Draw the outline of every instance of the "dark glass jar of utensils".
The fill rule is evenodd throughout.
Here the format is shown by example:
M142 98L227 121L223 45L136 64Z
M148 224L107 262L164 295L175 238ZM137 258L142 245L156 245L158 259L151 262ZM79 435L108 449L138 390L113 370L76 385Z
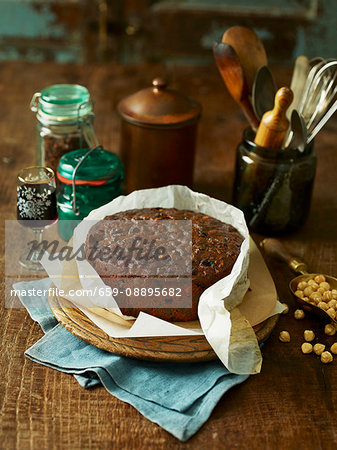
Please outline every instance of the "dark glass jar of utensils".
M296 149L271 149L258 146L254 142L254 133L248 127L244 132L243 139L237 148L234 186L233 193L233 204L243 211L249 228L252 231L268 235L284 234L295 230L303 224L307 217L309 212L316 168L316 155L314 151L313 140L302 152Z

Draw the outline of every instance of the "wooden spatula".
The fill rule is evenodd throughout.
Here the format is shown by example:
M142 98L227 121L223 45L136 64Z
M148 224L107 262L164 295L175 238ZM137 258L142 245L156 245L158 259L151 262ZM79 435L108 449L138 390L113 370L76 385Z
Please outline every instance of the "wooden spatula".
M242 26L235 26L228 29L224 34L221 41L231 46L237 54L247 81L249 95L251 95L256 73L260 66L267 66L267 58L264 46L262 42L255 32L250 28Z
M240 105L243 111L253 128L256 129L259 123L254 113L249 97L248 85L242 66L236 53L230 45L222 43L213 43L213 51L217 66L230 94Z
M288 109L287 114L288 119L290 120L291 116L293 110L297 110L299 106L302 99L302 96L307 78L310 70L309 62L307 57L302 55L302 56L297 57L295 64L293 73L290 87L294 94L294 98L292 103L291 108Z

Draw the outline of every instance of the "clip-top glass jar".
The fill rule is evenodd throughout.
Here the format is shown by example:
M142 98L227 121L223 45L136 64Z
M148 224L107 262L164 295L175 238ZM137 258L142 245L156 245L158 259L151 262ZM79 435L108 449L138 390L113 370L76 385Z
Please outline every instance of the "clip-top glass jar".
M124 175L122 163L117 155L100 147L89 149L79 149L68 153L63 156L60 161L57 170L57 176L59 183L59 191L57 202L59 222L58 221L59 232L62 238L69 240L78 221L84 218L93 210L107 203L120 195L121 191L121 184Z
M88 90L84 87L79 85L63 84L48 86L40 92L34 94L30 107L33 112L35 112L38 120L37 129L38 136L37 143L37 164L49 167L56 171L59 160L67 152L82 148L96 147L98 144L93 128L93 122L94 116L92 103Z
M313 141L305 147L303 153L297 149L272 149L258 146L254 142L254 133L248 127L244 132L243 140L237 148L235 177L233 193L233 204L243 211L249 228L252 231L268 235L284 234L295 230L303 224L307 217L309 212L313 187L316 168L316 156L314 149Z

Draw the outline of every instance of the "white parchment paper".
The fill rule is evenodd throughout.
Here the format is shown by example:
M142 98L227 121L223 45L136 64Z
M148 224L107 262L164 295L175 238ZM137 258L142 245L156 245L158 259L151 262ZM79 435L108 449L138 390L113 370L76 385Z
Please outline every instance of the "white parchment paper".
M124 210L156 207L184 209L204 213L234 226L244 238L239 255L230 274L204 291L199 300L198 314L202 330L192 330L183 328L141 312L131 328L110 321L96 315L90 308L103 307L127 320L132 318L123 316L111 295L89 298L85 295L66 297L82 309L84 313L108 334L113 337L135 337L204 334L210 344L222 362L231 372L241 374L251 374L260 372L262 359L255 333L250 324L241 313L238 308L249 286L248 276L249 252L249 234L242 212L233 206L200 193L196 193L184 186L173 185L160 188L135 191L127 196L121 196L109 203L93 211L75 229L73 238L74 254L85 241L87 234L93 224L107 216ZM49 275L58 287L66 291L71 287L84 290L105 287L104 283L92 266L86 261L76 260L71 267L67 266L65 275L65 267L61 268L59 261L50 261L45 257L42 262ZM59 276L63 269L63 277ZM69 277L69 271L74 275Z

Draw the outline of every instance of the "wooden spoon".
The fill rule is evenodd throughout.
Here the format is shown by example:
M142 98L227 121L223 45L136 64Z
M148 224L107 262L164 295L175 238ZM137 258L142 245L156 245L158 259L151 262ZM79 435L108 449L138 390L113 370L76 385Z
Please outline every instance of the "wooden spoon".
M296 272L302 274L290 281L289 287L296 300L301 306L303 308L327 320L337 323L337 319L332 319L326 311L317 306L310 303L295 295L299 281L308 281L318 275L317 273L307 273L307 265L303 262L291 255L280 241L272 238L266 238L259 244L264 250L267 255L271 257L287 264L289 268ZM337 289L337 280L335 277L324 275L326 280L330 285L332 289Z
M242 66L236 53L230 45L222 43L213 43L213 51L217 66L230 94L236 102L238 102L254 130L258 127L259 123L255 115L250 102L249 97L248 85L245 76Z
M224 34L221 41L231 46L237 54L245 75L247 81L249 94L252 94L252 89L256 74L259 67L267 65L267 58L264 46L262 42L255 32L250 28L242 26L235 26L228 29Z

